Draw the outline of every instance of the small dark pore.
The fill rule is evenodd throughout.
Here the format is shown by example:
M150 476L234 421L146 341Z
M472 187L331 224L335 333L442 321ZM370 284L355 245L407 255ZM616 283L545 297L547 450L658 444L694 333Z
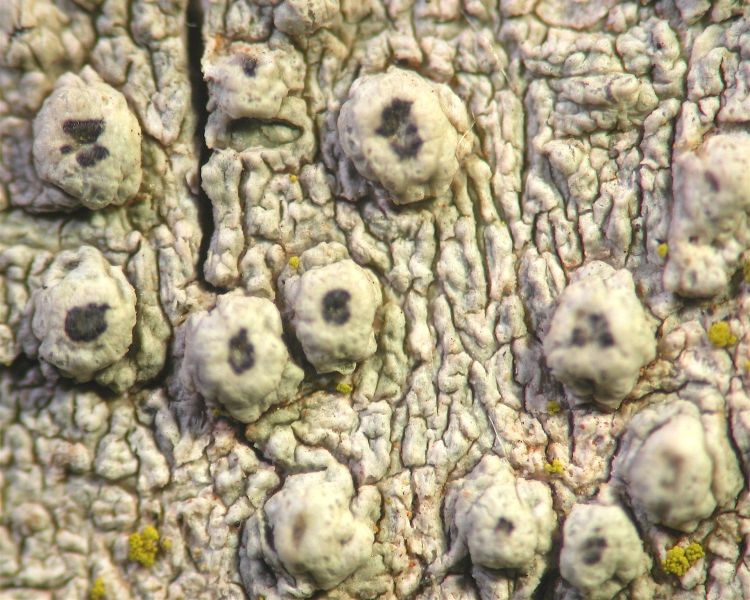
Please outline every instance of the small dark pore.
M515 527L514 523L503 517L498 519L495 528L495 532L501 532L505 534L510 534L514 531Z
M714 173L708 171L704 173L704 177L712 192L717 192L721 189L721 185L718 179Z
M69 119L64 121L62 127L64 132L74 139L77 142L81 144L93 144L100 136L104 130L104 123L103 119L89 119L83 120Z
M390 145L394 152L402 159L416 156L423 143L415 125L409 121L413 102L396 98L387 106L383 110L381 116L381 125L376 130L377 135L390 138Z
M73 146L67 144L62 146L59 149L62 154L68 154L73 151Z
M79 342L90 342L96 339L107 330L106 311L111 307L107 304L102 304L90 303L84 306L74 307L68 311L65 319L64 328L66 334L72 341Z
M256 75L257 65L257 59L250 57L245 57L242 61L242 69L245 75L249 77L253 77Z
M588 342L588 338L584 331L581 327L575 327L572 332L571 340L571 344L578 347L583 346Z
M76 160L80 166L85 168L90 167L110 156L108 150L104 147L97 144L92 147L80 150L76 156Z
M600 347L609 347L614 346L615 343L612 334L608 331L604 331L606 332L601 333L598 339Z
M303 537L307 527L305 517L303 513L297 513L293 524L292 533L292 540L295 546L299 546Z
M583 562L588 565L593 565L597 563L601 560L603 552L607 547L607 543L605 539L601 537L596 537L588 540L586 544L586 548L583 554Z
M342 325L348 321L351 315L349 306L349 302L351 298L350 294L347 290L338 288L330 291L325 294L322 303L322 312L324 321L338 325Z
M253 367L255 363L254 350L254 346L247 338L247 329L241 328L229 341L229 363L235 374L239 375Z

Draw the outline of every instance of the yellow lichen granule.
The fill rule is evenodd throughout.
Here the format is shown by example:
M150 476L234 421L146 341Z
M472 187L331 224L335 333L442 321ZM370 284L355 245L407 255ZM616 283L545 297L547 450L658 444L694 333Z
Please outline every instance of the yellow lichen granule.
M544 469L548 474L553 475L558 475L564 473L564 466L561 460L555 457L551 462L544 465Z
M292 183L296 183L298 180L298 176L295 174L291 174L290 173L289 178Z
M553 415L555 415L559 413L561 409L561 406L559 402L555 401L549 401L547 404L547 410L548 414Z
M690 543L685 550L685 555L687 559L691 566L696 562L705 556L705 552L703 548L700 543L694 542Z
M663 570L667 573L676 575L678 577L683 577L690 567L690 564L685 554L685 549L679 546L675 546L667 551L666 557L662 563Z
M103 578L99 577L95 579L91 587L90 594L89 596L90 600L104 600L106 596L106 590Z
M289 258L288 263L289 267L296 270L299 266L300 262L300 260L298 256L293 256Z
M750 260L748 260L744 262L743 267L743 273L745 282L750 282Z
M714 323L709 327L708 334L709 341L715 346L721 348L731 346L737 343L737 337L732 334L729 324L724 321L719 321Z
M660 258L665 258L668 254L669 248L667 243L662 243L657 246L657 253Z
M344 394L348 394L352 392L353 390L352 386L351 385L347 383L342 382L337 384L336 388L337 392Z
M160 535L158 531L155 527L148 525L142 529L140 533L134 533L129 536L129 553L128 557L131 561L135 561L146 567L153 567L159 550L159 543Z
M667 551L665 560L662 563L662 567L665 572L681 577L685 575L690 568L699 560L705 556L704 548L698 542L692 542L687 547L675 546Z
M169 552L172 548L172 541L168 538L164 538L161 542L161 548L165 551Z

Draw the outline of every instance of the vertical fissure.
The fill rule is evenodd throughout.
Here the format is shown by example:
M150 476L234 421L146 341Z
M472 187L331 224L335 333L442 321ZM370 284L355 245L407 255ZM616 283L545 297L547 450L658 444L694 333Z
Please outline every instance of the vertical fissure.
M195 138L194 142L199 162L199 167L197 172L198 180L198 219L202 234L198 258L198 270L200 279L205 286L212 287L206 280L204 270L210 244L215 227L211 202L202 186L202 168L210 158L210 151L206 143L205 132L208 116L207 104L208 100L208 89L202 75L201 62L204 53L203 30L203 8L200 0L188 0L186 15L186 34L189 74L192 108L196 116L195 123Z

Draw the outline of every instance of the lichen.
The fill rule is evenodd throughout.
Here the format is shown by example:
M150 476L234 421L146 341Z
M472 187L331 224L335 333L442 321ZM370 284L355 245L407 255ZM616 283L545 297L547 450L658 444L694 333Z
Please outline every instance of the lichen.
M147 568L153 567L160 549L160 532L154 527L148 524L139 532L132 533L128 538L129 548L129 552L128 556L129 560L136 562Z
M700 543L692 542L687 547L675 546L667 550L665 559L662 562L662 567L665 572L676 576L680 578L684 576L691 567L699 560L705 556L705 552Z
M666 556L662 563L662 567L665 572L671 574L681 577L690 569L690 564L686 556L685 549L679 546L675 546L667 551Z
M89 596L89 600L104 600L106 597L106 588L104 580L102 577L97 577L93 582L90 591Z
M691 542L685 549L685 555L689 563L692 565L700 559L705 556L705 552L702 545L697 542Z
M732 332L729 324L725 321L719 321L711 324L708 331L708 339L716 348L724 348L732 346L736 344L738 340L736 336Z

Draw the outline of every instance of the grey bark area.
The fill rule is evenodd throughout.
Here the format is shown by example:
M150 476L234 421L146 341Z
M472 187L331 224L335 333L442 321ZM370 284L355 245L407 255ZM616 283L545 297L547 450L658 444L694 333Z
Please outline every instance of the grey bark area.
M750 599L750 502L746 482L750 445L750 11L738 0L0 0L0 599L390 599Z

